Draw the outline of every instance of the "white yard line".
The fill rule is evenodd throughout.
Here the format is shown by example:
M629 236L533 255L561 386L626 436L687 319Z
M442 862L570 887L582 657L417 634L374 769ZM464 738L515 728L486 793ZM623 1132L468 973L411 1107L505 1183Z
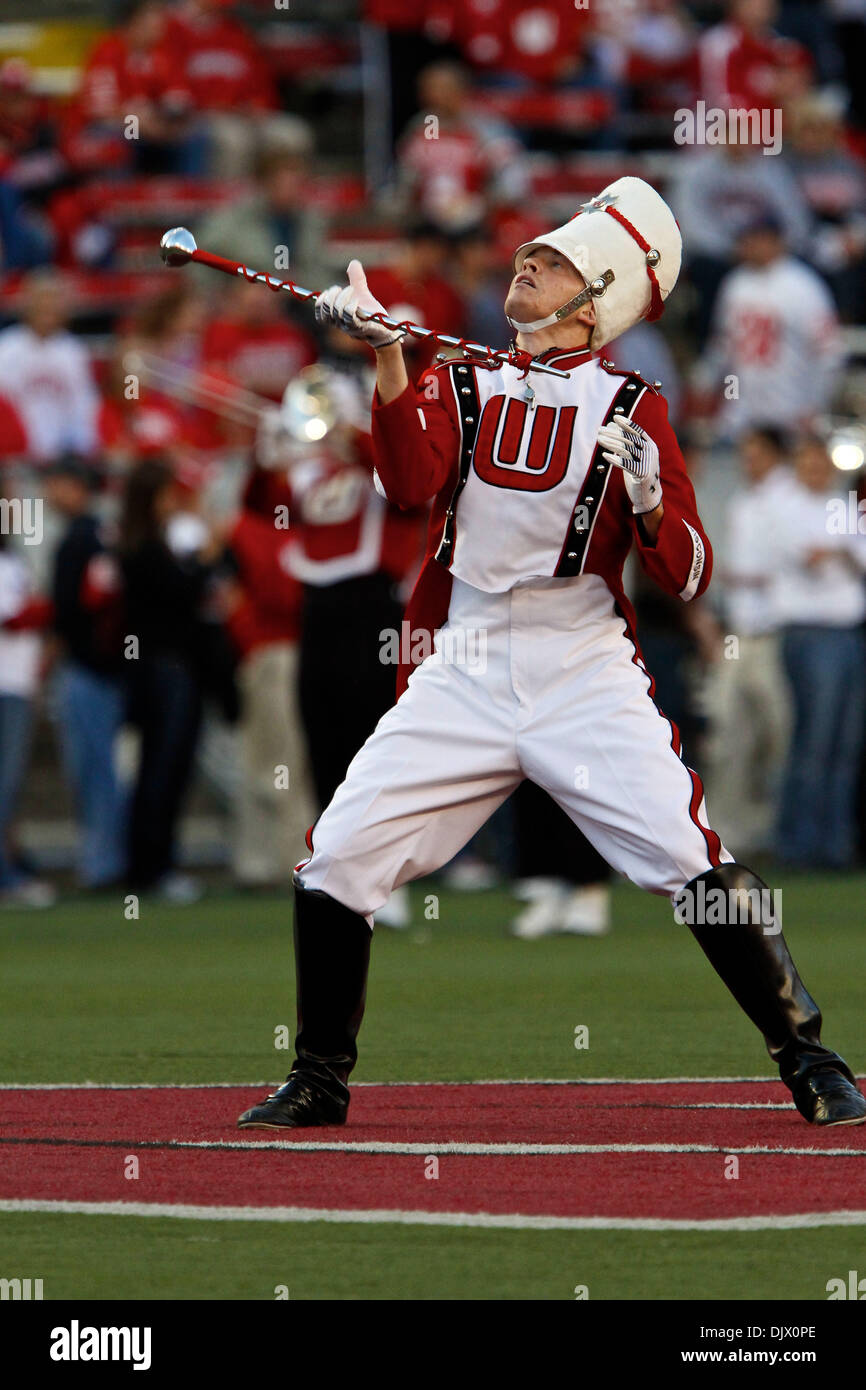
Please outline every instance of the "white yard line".
M405 1210L358 1210L325 1208L179 1205L154 1203L42 1201L26 1200L0 1200L0 1212L14 1212L149 1217L212 1221L242 1221L296 1223L324 1222L329 1223L414 1225L519 1230L555 1230L710 1231L754 1231L866 1225L866 1210L712 1219L676 1219L616 1217L584 1217Z
M7 1138L0 1136L0 1146L13 1144L17 1147L64 1148L126 1148L130 1150L185 1150L232 1151L276 1150L287 1154L293 1152L389 1155L524 1156L555 1156L621 1154L719 1154L824 1157L866 1157L866 1149L787 1146L746 1146L699 1143L634 1142L616 1143L560 1143L449 1141L339 1141L335 1140L309 1141L288 1139L188 1141L169 1139L84 1139L77 1141L73 1136L59 1139L22 1136Z

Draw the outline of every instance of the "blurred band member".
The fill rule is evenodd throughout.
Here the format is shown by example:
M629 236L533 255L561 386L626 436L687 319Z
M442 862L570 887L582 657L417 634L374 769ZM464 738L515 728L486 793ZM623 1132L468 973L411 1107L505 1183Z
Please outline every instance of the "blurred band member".
M409 640L402 630L403 598L400 589L420 559L425 510L402 511L386 502L375 489L370 436L357 385L350 377L315 366L300 374L286 391L282 411L289 468L252 478L247 500L272 517L279 504L290 506L294 541L287 554L291 572L303 587L299 683L300 706L318 807L327 805L357 751L395 698L400 644ZM393 925L403 925L406 893L378 916L384 922L394 907Z

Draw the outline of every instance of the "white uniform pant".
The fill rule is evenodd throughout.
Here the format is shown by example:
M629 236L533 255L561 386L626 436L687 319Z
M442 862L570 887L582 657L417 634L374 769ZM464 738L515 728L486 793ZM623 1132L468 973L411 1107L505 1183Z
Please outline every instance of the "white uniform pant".
M371 917L395 888L445 865L526 777L548 791L614 868L647 890L673 896L691 879L731 857L708 824L700 780L677 755L673 728L650 698L650 683L606 586L597 575L524 581L506 593L484 593L455 578L448 619L436 638L436 653L416 668L402 697L379 721L313 831L313 856L298 871L303 887L323 891L362 916Z

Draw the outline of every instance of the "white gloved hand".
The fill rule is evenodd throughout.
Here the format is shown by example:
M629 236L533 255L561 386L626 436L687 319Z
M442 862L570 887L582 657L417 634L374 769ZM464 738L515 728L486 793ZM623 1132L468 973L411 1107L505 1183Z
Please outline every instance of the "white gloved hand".
M360 317L360 311L366 314L387 313L384 308L369 291L363 267L357 259L353 259L347 267L348 287L333 286L318 296L315 302L315 316L318 322L340 328L351 337L364 341L377 350L397 342L405 335L405 330L393 330Z
M659 455L656 443L647 432L633 422L615 417L612 421L600 428L596 440L602 446L604 459L623 470L625 483L635 516L654 511L662 499L662 490L659 471Z

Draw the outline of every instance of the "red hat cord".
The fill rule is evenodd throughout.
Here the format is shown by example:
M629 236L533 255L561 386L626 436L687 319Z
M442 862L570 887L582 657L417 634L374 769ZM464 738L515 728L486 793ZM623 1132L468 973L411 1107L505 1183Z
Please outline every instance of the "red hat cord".
M658 319L663 313L664 305L654 267L660 260L660 253L651 246L632 223L614 207L608 205L603 210L617 220L632 237L646 256L646 271L651 283L651 304L645 318L652 322Z

